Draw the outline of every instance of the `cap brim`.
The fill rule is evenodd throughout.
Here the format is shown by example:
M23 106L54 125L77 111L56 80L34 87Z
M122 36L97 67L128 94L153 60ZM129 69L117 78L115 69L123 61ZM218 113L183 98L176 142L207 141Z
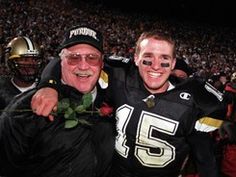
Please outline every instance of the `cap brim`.
M88 41L84 40L82 41L78 41L70 42L59 47L60 52L63 48L68 48L74 45L81 44L87 44L92 46L99 50L99 51L103 53L103 51L100 47L99 49L99 46L97 46L92 43L90 42L92 41Z

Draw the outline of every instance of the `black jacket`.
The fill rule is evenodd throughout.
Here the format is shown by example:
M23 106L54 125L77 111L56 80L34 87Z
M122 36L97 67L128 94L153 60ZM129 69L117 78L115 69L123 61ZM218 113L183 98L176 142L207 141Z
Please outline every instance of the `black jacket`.
M76 127L69 129L65 129L65 121L63 113L58 115L53 122L49 122L46 118L40 117L34 114L30 109L30 104L31 98L35 90L33 90L22 95L11 104L7 108L0 118L0 166L6 176L11 177L67 177L90 177L105 176L110 167L110 163L114 147L114 125L111 117L101 117L97 115L85 115L80 117L90 123L90 125L86 125L80 124ZM69 98L75 101L80 101L82 95L74 89L68 86L62 86L60 94L61 92L63 98ZM100 88L98 88L98 95L94 104L94 109L100 107L103 101L103 95Z

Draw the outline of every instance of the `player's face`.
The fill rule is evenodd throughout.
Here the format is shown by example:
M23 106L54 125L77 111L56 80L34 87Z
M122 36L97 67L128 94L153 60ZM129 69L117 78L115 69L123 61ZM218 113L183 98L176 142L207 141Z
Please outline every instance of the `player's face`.
M83 93L87 93L91 91L95 86L100 75L101 70L103 66L103 61L101 52L99 51L95 48L87 44L78 44L76 45L63 50L61 54L62 63L61 61L62 69L62 78L65 83L75 88L79 91Z
M20 74L23 75L33 75L37 73L38 73L39 67L41 62L39 58L33 57L22 57L18 59L17 58L16 63L17 67Z
M179 69L175 69L172 71L172 75L178 78L185 79L188 77L187 73Z
M140 76L141 76L144 82L144 84L147 90L152 93L160 93L166 91L169 85L168 79L171 73L171 72L174 68L176 61L176 60L173 56L174 51L173 53L174 48L172 44L168 43L167 41L154 39L155 38L147 38L149 39L144 39L140 44L140 51L139 53L135 55L135 62L139 69Z

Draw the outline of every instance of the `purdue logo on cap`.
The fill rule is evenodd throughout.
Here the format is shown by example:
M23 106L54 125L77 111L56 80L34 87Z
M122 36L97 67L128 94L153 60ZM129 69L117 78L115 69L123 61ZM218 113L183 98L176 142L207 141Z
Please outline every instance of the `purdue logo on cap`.
M94 29L87 26L76 26L71 28L66 32L66 34L64 40L62 43L61 47L60 45L60 50L64 49L62 48L67 48L74 45L79 44L88 44L96 48L100 51L103 52L103 38L102 33Z
M79 28L71 30L70 33L69 38L73 37L74 36L80 35L89 36L93 38L98 41L98 39L96 35L98 34L93 30L85 27L81 27L83 28Z

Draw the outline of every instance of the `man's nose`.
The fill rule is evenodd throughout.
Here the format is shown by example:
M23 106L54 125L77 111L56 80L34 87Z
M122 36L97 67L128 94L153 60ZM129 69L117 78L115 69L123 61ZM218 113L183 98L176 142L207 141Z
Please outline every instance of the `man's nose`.
M161 60L160 60L157 58L155 58L152 62L151 68L152 67L154 69L159 69L161 66Z
M89 68L90 65L88 64L85 57L83 57L79 60L78 65L78 67L82 69L86 69Z

